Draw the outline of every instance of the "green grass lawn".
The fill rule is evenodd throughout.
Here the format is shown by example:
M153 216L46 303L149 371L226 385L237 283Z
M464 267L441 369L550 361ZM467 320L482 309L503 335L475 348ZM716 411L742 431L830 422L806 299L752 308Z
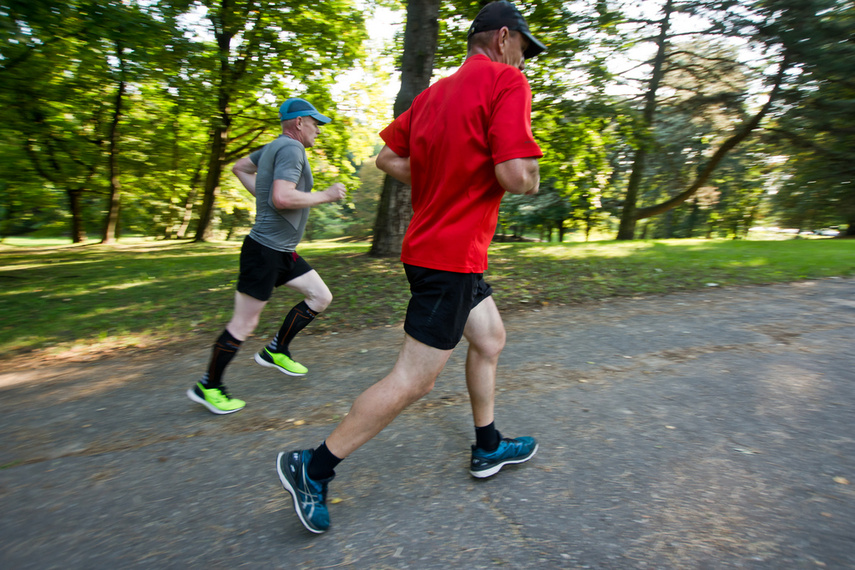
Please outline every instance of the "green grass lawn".
M189 341L210 342L230 318L238 265L240 242L197 244L136 239L110 246L94 245L71 246L18 239L0 245L0 353L6 357L36 349L52 354L72 350L107 350L131 346L150 347L162 342ZM855 240L822 239L773 241L744 241L691 239L549 244L493 244L487 280L493 285L496 301L502 311L588 302L615 296L635 296L704 288L781 282L855 274ZM369 244L330 241L305 244L298 250L323 277L335 296L331 307L305 332L309 334L397 324L402 321L409 292L399 260L367 257ZM255 334L263 338L275 334L286 311L300 299L295 293L283 288L275 293Z

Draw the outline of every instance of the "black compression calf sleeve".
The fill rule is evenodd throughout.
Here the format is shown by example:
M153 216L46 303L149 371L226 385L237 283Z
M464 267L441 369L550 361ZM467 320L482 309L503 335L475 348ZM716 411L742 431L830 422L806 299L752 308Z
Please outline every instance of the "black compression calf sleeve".
M221 386L222 381L222 375L226 367L232 359L242 344L242 341L235 339L226 328L215 343L213 347L206 378L204 382L206 388L213 388Z
M285 353L290 357L289 347L290 343L297 334L314 319L318 313L309 308L304 300L294 306L286 317L277 335L277 343L276 352Z

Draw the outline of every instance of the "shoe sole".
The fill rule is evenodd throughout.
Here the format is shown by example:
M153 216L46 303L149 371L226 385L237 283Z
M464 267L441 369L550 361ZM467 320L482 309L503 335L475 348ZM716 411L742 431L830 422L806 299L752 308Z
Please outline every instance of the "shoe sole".
M517 464L523 463L531 459L537 452L539 445L537 443L530 454L522 458L512 459L506 460L488 469L480 471L474 471L470 470L471 475L477 478L487 478L499 472L504 465Z
M298 377L305 376L307 373L296 373L288 370L274 363L271 363L265 360L257 353L256 353L254 357L256 363L262 366L276 369L282 372L287 375L292 376Z
M326 531L314 528L308 523L299 507L299 503L298 494L295 488L295 483L292 483L288 474L282 471L281 466L282 459L286 454L286 452L280 452L277 457L276 464L277 473L282 484L286 491L288 491L291 496L295 511L300 521L306 529L315 534L321 534Z
M206 407L212 414L223 415L234 413L242 410L245 406L232 410L222 410L214 406L204 399L199 397L195 392L193 388L186 391L186 393L189 399Z

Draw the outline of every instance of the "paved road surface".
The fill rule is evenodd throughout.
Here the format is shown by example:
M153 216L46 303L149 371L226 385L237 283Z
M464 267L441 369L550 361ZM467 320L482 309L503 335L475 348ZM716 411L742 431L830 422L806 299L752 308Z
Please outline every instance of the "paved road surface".
M311 375L297 380L253 364L252 353L264 340L252 338L227 373L228 384L249 406L234 416L215 417L183 396L208 359L208 344L120 358L8 369L0 375L0 538L0 568L544 568L854 568L855 557L855 279L830 279L779 286L719 289L582 306L547 308L506 317L510 340L501 360L497 426L507 435L535 435L541 444L539 454L526 465L507 468L491 480L473 480L466 471L473 432L463 381L463 350L457 350L433 392L340 466L330 491L333 529L318 537L303 530L274 471L276 452L319 444L359 392L391 368L403 332L395 328L300 338L294 348Z

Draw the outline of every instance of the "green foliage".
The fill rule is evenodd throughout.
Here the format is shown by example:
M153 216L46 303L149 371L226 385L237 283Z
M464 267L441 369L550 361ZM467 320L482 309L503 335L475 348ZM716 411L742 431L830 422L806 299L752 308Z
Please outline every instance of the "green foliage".
M351 195L348 203L322 207L311 215L308 235L315 239L348 234L369 235L373 226L377 171L368 161L392 110L381 89L402 46L366 57L365 16L376 3L338 0L310 3L289 1L77 0L29 2L6 0L0 12L0 235L98 234L103 226L108 187L109 121L119 109L118 170L122 197L120 232L181 239L195 231L212 161L212 134L226 132L213 223L217 238L240 236L253 202L228 172L228 164L278 135L277 104L288 96L305 96L333 118L310 153L319 190L334 181L345 182ZM573 3L520 0L516 3L548 50L525 65L533 91L533 130L543 149L541 195L506 198L499 223L510 233L537 235L611 229L623 205L633 157L643 141L650 146L638 196L640 208L677 196L696 177L712 152L761 105L777 63L789 66L779 98L765 121L766 136L732 150L694 197L677 209L642 222L642 236L741 236L766 214L782 225L811 228L855 223L853 90L855 7L845 0L767 0L676 3L674 9L697 26L668 40L667 59L652 130L643 123L641 94L649 83L649 47L664 2ZM437 75L446 74L464 60L466 29L484 1L456 0L441 3ZM618 75L615 63L640 54L637 68ZM348 89L341 89L343 74L355 69L360 78ZM404 20L403 2L384 0L378 4L398 7ZM126 85L120 110L116 103L120 84Z
M855 71L855 45L852 41L852 31L855 24L855 6L850 2L813 1L804 8L810 10L809 16L777 22L787 38L789 52L799 72L791 78L790 88L785 95L787 105L786 110L767 140L782 155L787 157L783 182L773 200L776 213L783 223L800 228L815 229L830 225L848 224L850 235L855 235L855 119L855 85L852 78ZM778 3L770 2L769 10L775 8Z
M117 85L121 82L138 84L156 75L155 58L164 53L163 38L169 38L170 12L164 11L156 14L143 11L135 3L78 1L37 3L38 9L24 3L13 2L0 14L6 24L0 29L6 36L2 51L1 127L5 134L18 143L28 159L25 171L31 183L43 192L64 193L71 220L73 237L79 238L102 224L101 213L107 184L105 166L109 122L117 104ZM11 166L6 162L0 162L3 173Z
M74 221L72 232L80 238L102 225L108 185L106 163L108 128L113 113L117 112L119 85L124 84L118 139L120 183L126 196L120 223L125 231L139 231L152 235L183 236L187 231L186 211L197 206L209 166L212 133L227 120L232 140L224 159L234 160L278 135L277 103L288 96L305 95L332 117L337 116L331 94L336 71L347 69L363 55L362 44L366 37L363 13L348 0L331 0L310 6L295 2L271 2L262 7L253 2L192 2L177 0L142 2L71 0L66 2L6 3L0 10L2 85L0 92L0 129L13 146L12 159L0 160L2 178L24 184L20 196L54 193L53 205L63 203ZM318 179L321 184L354 176L347 121L336 121L327 128L314 155L323 166ZM228 191L234 181L226 181L219 205L227 214L245 206L246 197ZM28 230L51 223L57 215L51 211L16 226L4 222L3 231ZM0 212L5 217L15 210L15 204L7 199Z

